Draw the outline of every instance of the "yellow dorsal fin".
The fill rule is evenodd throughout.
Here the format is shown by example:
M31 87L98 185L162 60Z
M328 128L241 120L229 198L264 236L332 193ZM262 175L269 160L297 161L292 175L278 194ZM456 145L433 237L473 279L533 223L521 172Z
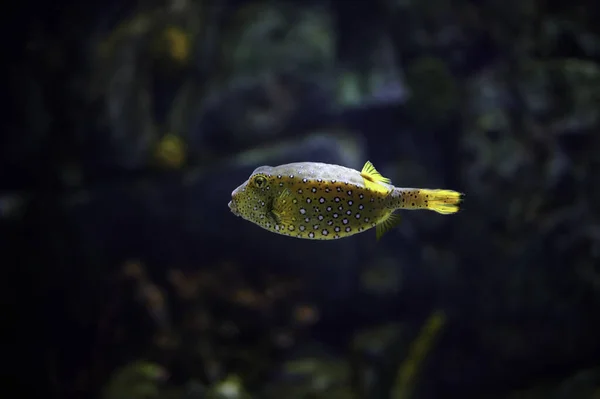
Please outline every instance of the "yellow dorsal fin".
M387 232L400 224L401 218L399 214L390 213L384 218L376 225L376 235L377 241Z
M391 179L384 177L379 173L371 162L367 161L363 167L360 174L364 178L365 186L369 189L378 192L384 193L388 193L389 189L385 186L379 183L391 184Z
M289 225L297 220L293 216L293 204L289 189L285 188L278 196L276 196L273 200L271 212L275 219L277 224Z

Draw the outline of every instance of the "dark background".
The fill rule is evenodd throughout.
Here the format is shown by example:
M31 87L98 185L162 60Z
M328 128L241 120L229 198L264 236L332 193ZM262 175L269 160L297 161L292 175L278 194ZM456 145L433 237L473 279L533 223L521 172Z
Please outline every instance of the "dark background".
M5 53L3 130L0 139L0 203L5 314L5 396L79 398L600 398L600 219L600 132L600 50L599 5L593 2L512 1L230 1L175 0L126 2L14 2L3 9ZM373 231L335 242L311 242L276 236L232 215L226 207L231 193L257 166L318 160L360 169L368 159L397 186L456 189L467 194L462 212L448 217L429 212L403 212L403 223L377 243Z

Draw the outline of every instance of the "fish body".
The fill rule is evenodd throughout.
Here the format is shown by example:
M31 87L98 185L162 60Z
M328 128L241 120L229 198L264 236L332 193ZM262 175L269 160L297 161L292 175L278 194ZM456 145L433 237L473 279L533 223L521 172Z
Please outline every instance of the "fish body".
M394 187L390 180L382 176L368 160L361 171L338 165L315 162L301 162L275 166L263 166L256 168L249 178L233 191L229 207L233 213L272 232L299 238L321 240L338 239L376 228L378 239L386 232L397 225L401 219L394 212L399 209L429 209L442 214L457 213L463 194L452 190L438 190Z

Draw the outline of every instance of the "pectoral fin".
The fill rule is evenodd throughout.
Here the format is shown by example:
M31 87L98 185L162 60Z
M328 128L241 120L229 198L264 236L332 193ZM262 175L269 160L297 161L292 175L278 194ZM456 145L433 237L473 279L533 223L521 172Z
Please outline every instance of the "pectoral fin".
M284 189L280 194L273 199L271 209L271 213L275 220L277 224L282 225L287 225L291 224L296 221L296 218L292 216L293 214L293 206L290 189Z

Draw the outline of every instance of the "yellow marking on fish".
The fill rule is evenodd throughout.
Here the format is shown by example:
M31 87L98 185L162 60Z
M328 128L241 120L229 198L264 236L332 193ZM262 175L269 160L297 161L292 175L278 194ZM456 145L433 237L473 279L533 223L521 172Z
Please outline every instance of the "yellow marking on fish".
M388 193L390 191L387 187L380 184L379 183L391 184L391 179L384 177L379 173L371 162L367 161L363 167L360 175L364 178L366 187L372 190L384 193Z
M322 240L337 239L357 234L375 227L377 240L399 224L401 219L395 211L401 209L429 209L441 214L449 214L457 212L463 195L453 190L402 188L393 186L390 180L382 176L370 162L366 162L361 172L344 166L313 162L303 162L282 165L274 167L262 166L256 169L247 180L233 191L229 207L233 213L269 231L298 238Z

